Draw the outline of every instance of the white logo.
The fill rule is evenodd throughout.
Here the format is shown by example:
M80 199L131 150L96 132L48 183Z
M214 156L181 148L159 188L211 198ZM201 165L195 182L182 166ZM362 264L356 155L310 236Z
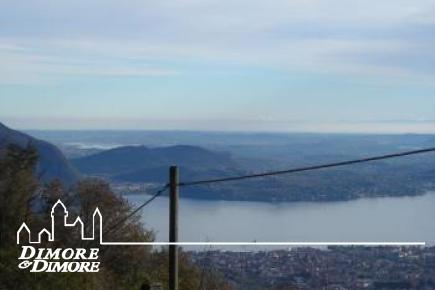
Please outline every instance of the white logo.
M101 245L108 246L169 246L173 245L178 246L246 246L250 245L257 246L356 246L360 245L365 246L426 246L425 242L256 242L155 242L151 241L137 242L104 242L102 230L103 219L100 210L96 208L92 217L92 230L90 236L85 237L84 224L79 216L73 223L68 223L68 212L64 204L59 199L53 206L51 212L51 229L45 228L39 231L36 242L32 240L30 229L24 222L17 232L17 245L21 244L26 239L27 244L39 244L44 241L51 242L56 242L56 234L55 227L60 223L56 219L62 218L62 226L67 229L72 229L78 226L81 236L81 240L96 241ZM37 248L30 246L22 246L22 252L19 258L19 268L24 269L30 268L30 272L99 272L99 267L98 256L99 248L94 248L89 249L79 248L54 249L50 248ZM58 209L63 212L63 216L55 213Z
M58 200L53 206L51 210L51 229L45 228L39 231L36 240L32 240L30 228L24 222L17 231L17 244L27 244L22 246L22 251L19 258L20 262L18 266L21 269L30 269L30 272L99 272L99 267L98 256L99 248L93 248L89 249L81 248L68 248L64 249L60 248L38 248L31 246L34 244L40 244L43 242L57 242L56 227L61 226L68 230L72 230L78 227L82 241L97 241L99 245L112 246L158 246L182 244L184 243L158 242L104 242L102 229L103 219L102 215L97 206L92 217L92 226L90 236L85 236L85 230L83 221L78 216L72 224L68 220L69 213L66 207L62 201Z
M32 246L22 246L22 253L18 259L21 261L18 266L21 270L29 268L31 272L99 272L99 267L98 256L99 248L94 248L89 249L81 248L64 248L66 249L58 248L54 249L50 248L36 248ZM23 223L17 232L17 242L18 246L26 238L25 244L39 244L44 241L51 242L56 241L56 226L62 225L63 227L71 229L78 228L82 240L88 241L97 240L102 244L102 215L98 208L95 209L92 218L92 228L90 237L85 237L84 223L79 216L73 223L68 223L68 211L60 199L53 206L51 210L51 227L49 230L45 228L38 233L37 240L33 242L30 230L26 223ZM59 209L61 214L56 214ZM62 219L60 222L55 219Z

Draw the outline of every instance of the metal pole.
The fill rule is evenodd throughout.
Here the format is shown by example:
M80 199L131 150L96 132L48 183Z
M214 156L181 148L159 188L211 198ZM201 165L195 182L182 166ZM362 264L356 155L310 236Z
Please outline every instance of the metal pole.
M169 242L178 242L178 201L179 197L178 190L178 170L177 166L171 166L169 174L170 180L170 204L169 227ZM178 290L178 245L169 245L169 290Z

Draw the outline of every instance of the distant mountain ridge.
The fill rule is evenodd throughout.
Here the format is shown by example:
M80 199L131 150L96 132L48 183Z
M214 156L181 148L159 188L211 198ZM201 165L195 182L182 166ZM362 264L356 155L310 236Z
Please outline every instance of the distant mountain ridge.
M31 133L58 142L79 142L96 144L125 144L124 147L103 151L90 153L83 157L70 160L86 174L105 177L113 184L127 182L165 184L168 180L168 166L177 164L180 169L180 180L184 182L204 179L234 176L322 164L434 146L435 135L401 134L397 135L335 134L246 134L198 132L112 131L73 132L69 131L55 132L38 132ZM399 196L412 196L435 190L435 154L427 154L317 171L244 180L183 187L180 191L180 196L202 199L258 201L326 201L349 200L368 197ZM120 185L118 189L124 192L133 192L143 187L131 187ZM164 144L194 144L197 146L180 146L158 147ZM127 144L147 144L152 146L127 146Z
M219 176L237 171L237 165L228 153L211 151L198 146L180 145L166 147L152 148L144 146L128 146L120 147L95 154L71 160L74 165L83 173L90 175L105 176L117 181L142 182L163 182L167 181L168 167L172 165L178 165L183 171L184 176L193 178L209 176Z
M35 174L39 177L41 182L49 182L57 179L61 181L64 185L68 186L72 185L78 181L80 177L79 173L69 162L58 148L52 144L32 137L31 136L16 130L11 129L0 122L0 158L5 155L6 150L9 145L15 145L24 148L30 145L35 147L38 154L38 161Z

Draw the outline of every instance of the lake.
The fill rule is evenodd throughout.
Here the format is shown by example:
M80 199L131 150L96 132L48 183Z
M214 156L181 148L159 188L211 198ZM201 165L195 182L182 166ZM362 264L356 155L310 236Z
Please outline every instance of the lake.
M255 241L272 242L425 242L430 245L435 245L435 193L431 192L421 196L406 197L371 198L339 202L318 202L272 203L221 201L210 201L187 199L180 199L179 220L179 240L185 242L250 242ZM167 197L160 197L144 209L142 213L142 219L146 227L156 230L156 241L168 241L168 205L169 201ZM125 195L133 204L137 205L146 200L148 195ZM224 249L232 250L228 246Z

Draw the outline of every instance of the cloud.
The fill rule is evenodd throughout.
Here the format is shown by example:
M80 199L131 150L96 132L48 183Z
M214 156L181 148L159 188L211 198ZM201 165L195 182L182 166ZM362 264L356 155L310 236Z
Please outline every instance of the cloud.
M0 75L11 81L44 79L49 74L112 76L169 76L179 72L169 64L179 61L200 61L206 63L233 63L250 66L258 66L294 72L346 75L386 79L414 80L422 78L432 83L435 72L435 58L432 52L435 42L435 12L435 2L426 0L386 0L382 1L366 0L276 0L267 2L256 0L219 1L215 0L202 1L196 0L154 1L127 0L122 2L111 0L84 1L78 0L69 2L44 0L40 1L7 1L0 3L0 60L9 67L0 71ZM169 65L145 64L150 61L161 60ZM47 63L39 58L54 58L56 63ZM131 60L141 60L143 65L136 65Z
M149 64L143 62L137 63L129 63L124 61L115 55L103 60L99 57L90 55L86 56L75 53L70 54L62 52L62 48L53 46L53 43L47 42L47 47L39 50L34 46L22 43L18 44L8 41L4 42L0 41L0 83L3 84L55 84L63 76L88 77L162 77L175 75L178 73L176 70Z

